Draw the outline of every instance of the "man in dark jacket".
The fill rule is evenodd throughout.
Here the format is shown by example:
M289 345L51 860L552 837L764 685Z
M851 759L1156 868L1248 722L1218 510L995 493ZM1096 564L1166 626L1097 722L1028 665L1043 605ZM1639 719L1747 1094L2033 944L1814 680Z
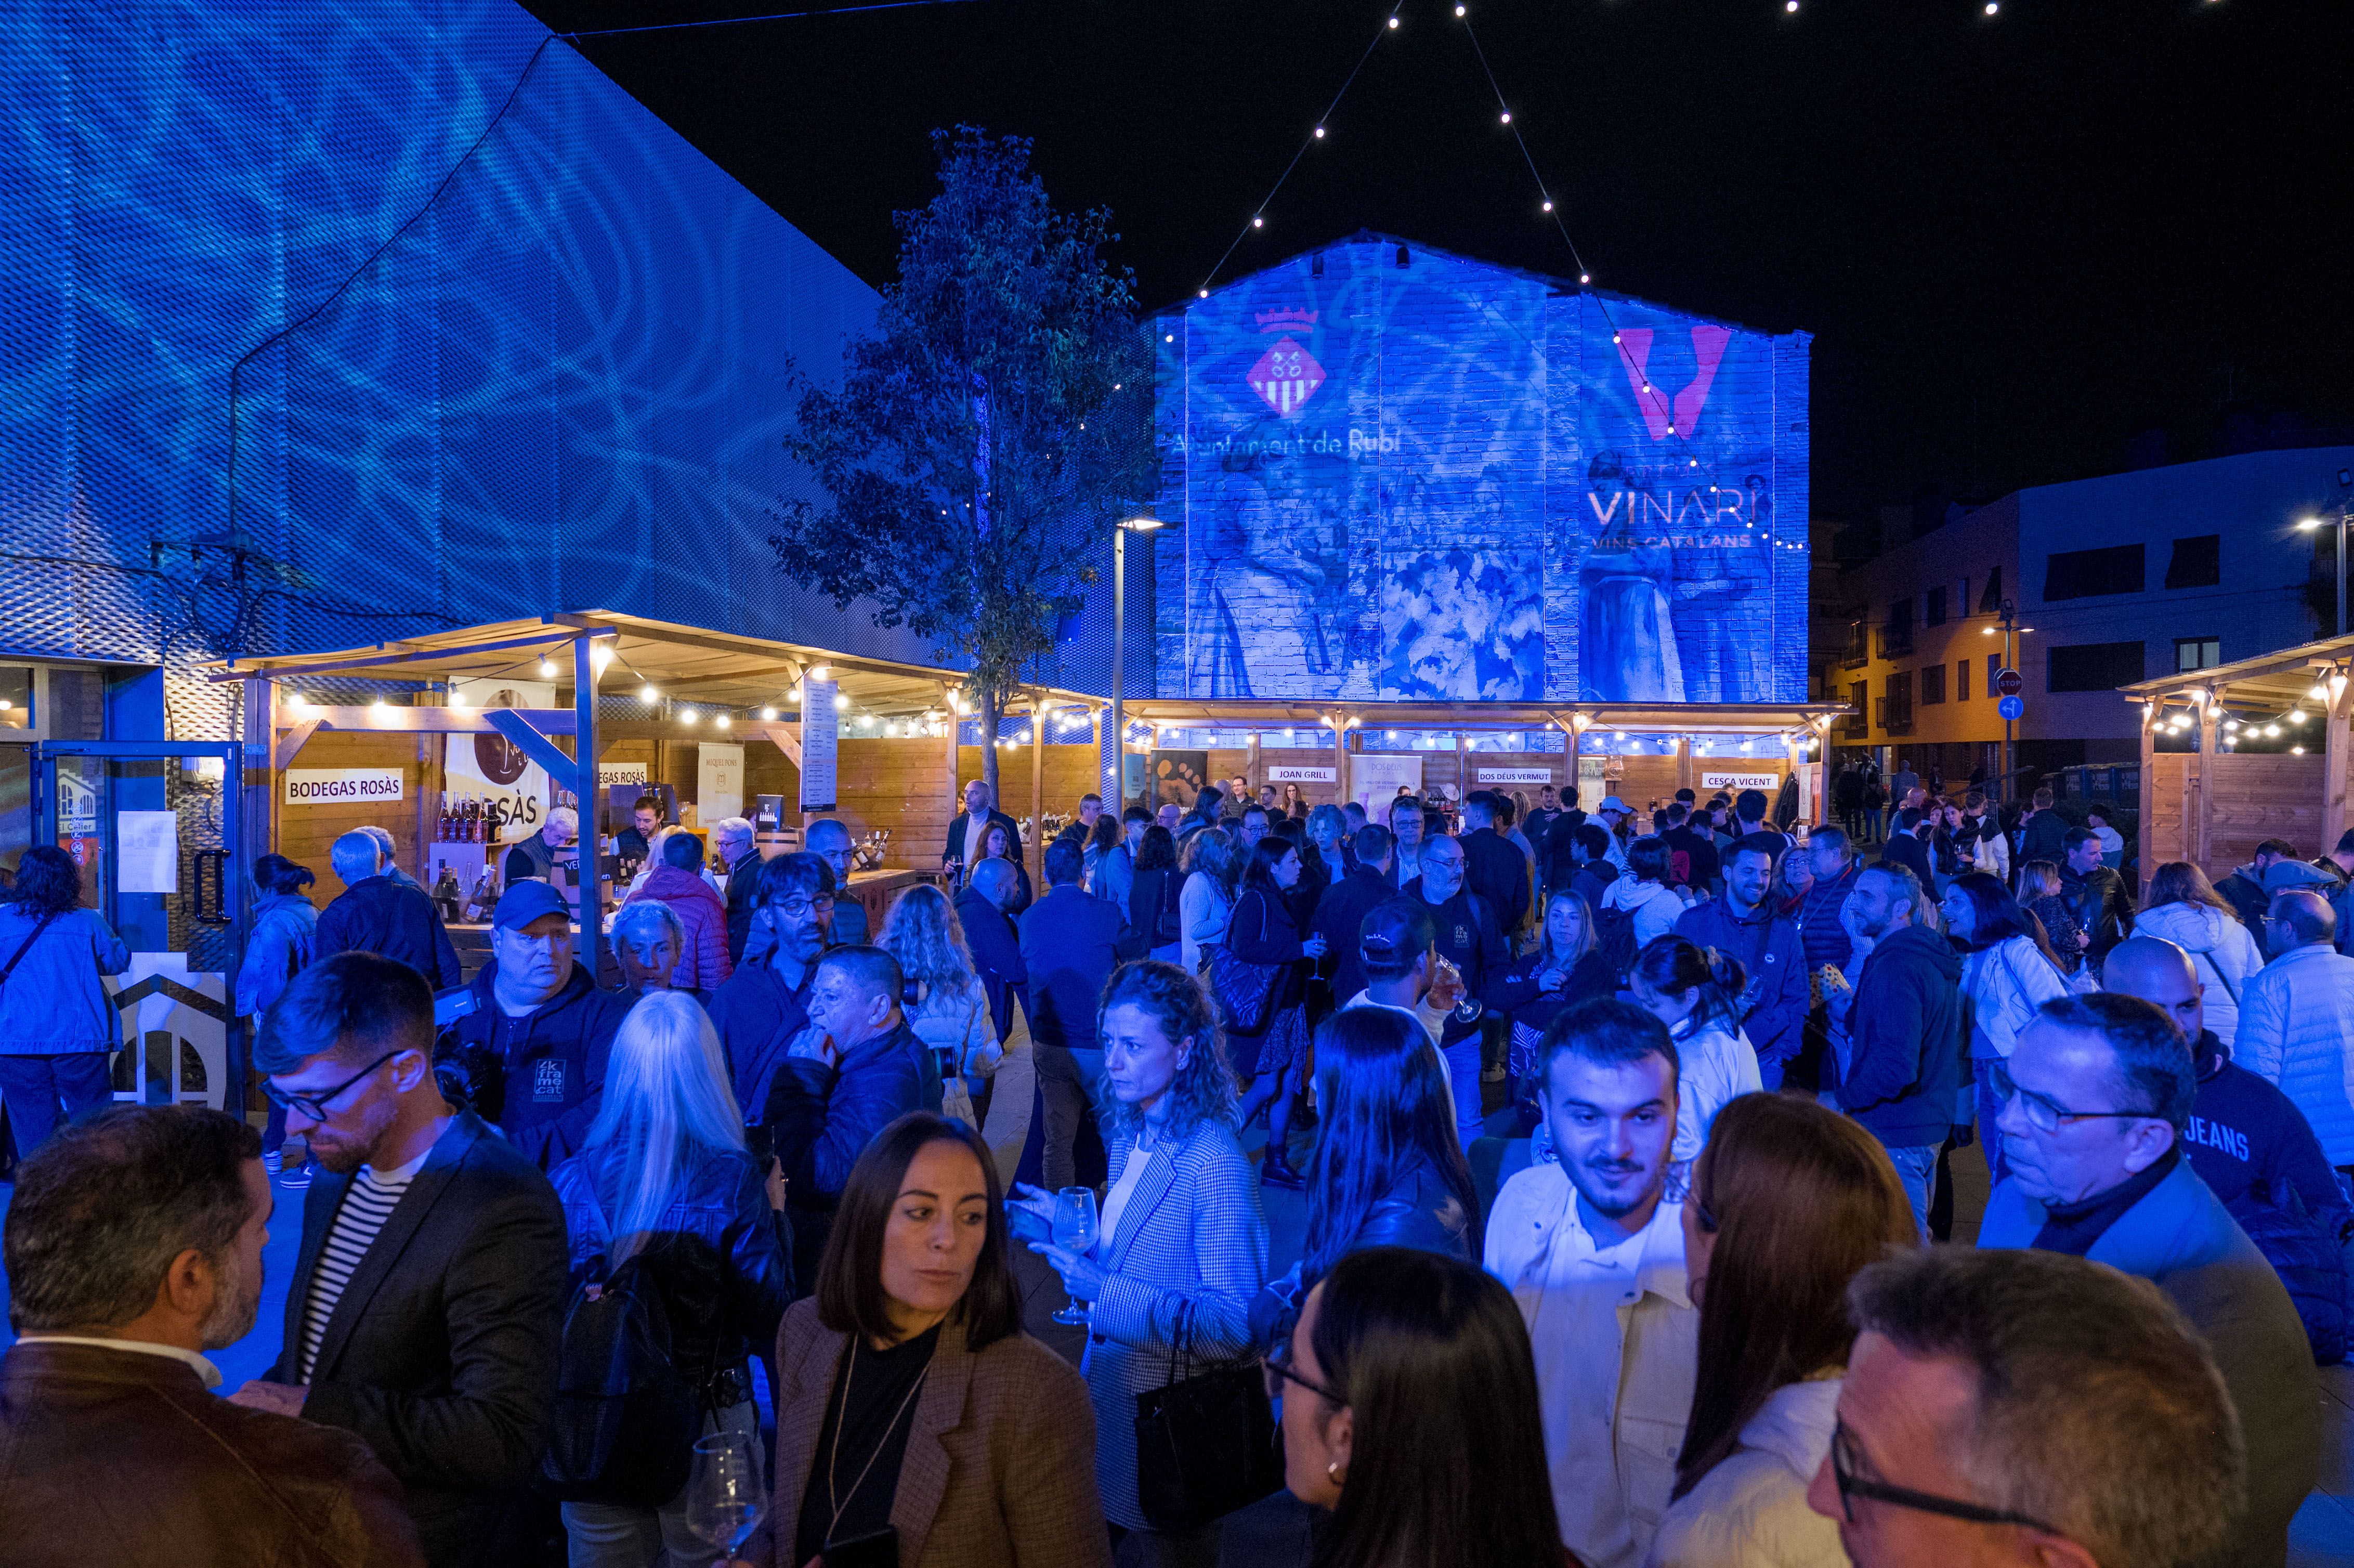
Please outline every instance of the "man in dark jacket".
M632 999L599 991L573 954L573 931L563 896L547 883L529 879L509 887L494 909L491 941L494 959L469 985L440 995L435 1015L445 1026L438 1055L462 1075L471 1105L543 1170L579 1150L599 1109L611 1041Z
M1801 906L1799 921L1803 954L1809 977L1819 974L1825 965L1843 969L1849 961L1852 942L1841 920L1841 911L1862 869L1845 831L1825 825L1812 830L1807 848L1815 879Z
M2135 904L2120 873L2103 863L2101 840L2090 829L2070 829L2064 836L2062 891L2088 936L2087 959L2096 972L2109 951L2133 933Z
M2067 1253L2152 1281L2204 1338L2239 1414L2246 1463L2246 1507L2227 1554L2208 1561L2274 1568L2286 1560L2290 1523L2319 1477L2321 1402L2308 1336L2276 1272L2183 1155L2182 1135L2196 1105L2194 1069L2181 1033L2159 1009L2136 997L2100 993L2055 999L2020 1032L2012 1054L1996 1067L2011 1088L1998 1119L2009 1174L1989 1195L1978 1246Z
M1459 841L1441 834L1420 846L1420 874L1401 892L1426 906L1436 928L1437 952L1458 969L1468 993L1484 1007L1491 1005L1510 966L1510 950L1491 906L1466 885L1466 859ZM1482 1133L1480 1020L1450 1014L1440 1044L1455 1100L1458 1135L1466 1149Z
M1042 857L1050 889L1019 917L1020 957L1029 980L1030 1019L1038 1102L1042 1117L1042 1170L1044 1187L1053 1192L1074 1183L1076 1149L1082 1120L1093 1110L1095 1087L1103 1069L1103 1054L1097 1033L1097 1002L1118 961L1117 948L1122 922L1116 907L1086 893L1079 884L1084 869L1084 853L1076 842L1057 840Z
M809 1022L803 1003L818 959L827 947L834 886L830 867L816 854L801 852L768 859L758 871L749 947L755 954L716 991L706 1007L727 1055L734 1090L745 1115L755 1156L766 1154L766 1136L761 1124L772 1080L791 1043Z
M1663 836L1671 855L1683 855L1684 884L1698 891L1713 891L1721 874L1721 860L1712 836L1706 829L1705 821L1694 821L1691 808L1680 800L1667 807L1669 827Z
M1917 807L1908 807L1896 811L1893 830L1882 846L1881 863L1902 864L1911 871L1924 888L1935 889L1934 866L1927 836L1935 827L1928 811Z
M713 826L711 843L727 871L726 904L727 952L731 967L742 965L756 908L758 873L763 863L755 843L755 830L748 819L729 818Z
M2054 810L2052 791L2047 787L2033 791L2029 809L2020 820L2020 841L2013 861L2014 868L2024 865L2028 861L2041 859L2058 863L2064 859L2068 822Z
M941 865L951 869L955 880L960 881L983 859L983 842L988 826L993 823L1005 828L1011 859L1019 863L1024 853L1018 826L1009 815L993 809L990 789L984 781L976 779L967 783L964 791L965 810L951 820L944 847Z
M1619 869L1607 859L1611 845L1608 832L1597 822L1583 821L1571 825L1565 813L1548 838L1549 854L1546 870L1546 897L1558 889L1573 892L1584 898L1590 912L1598 911L1609 885L1618 878Z
M1961 1049L1960 959L1940 933L1914 920L1925 895L1911 871L1884 862L1857 874L1844 921L1852 944L1849 1006L1832 1005L1833 1022L1844 1026L1850 1041L1837 1091L1839 1107L1886 1147L1925 1234L1931 1181L1940 1147L1954 1127Z
M331 849L331 863L347 888L318 916L313 949L316 959L348 950L372 951L408 964L439 987L459 986L463 976L437 905L413 884L403 887L383 874L379 844L369 833L355 831L337 838Z
M1500 802L1490 790L1473 790L1463 801L1464 833L1459 841L1467 861L1467 885L1490 906L1508 942L1513 939L1527 923L1531 900L1531 866L1520 849L1496 829Z
M787 1181L795 1278L815 1281L836 1208L853 1166L876 1134L898 1117L926 1107L928 1049L901 1014L904 973L887 950L864 946L831 948L821 959L807 999L811 1023L795 1038L775 1078L764 1119ZM936 1109L938 1090L929 1091Z
M0 1518L8 1521L3 1555L13 1568L63 1568L100 1561L128 1563L344 1563L357 1568L420 1568L424 1562L399 1485L355 1434L217 1399L207 1388L220 1375L204 1355L238 1342L252 1329L262 1291L262 1251L273 1206L257 1128L216 1109L122 1105L58 1132L24 1163L7 1217L7 1265L17 1340L0 1360ZM126 1505L129 1497L201 1500L201 1506Z
M851 892L851 877L855 853L854 841L847 825L838 819L825 818L811 822L804 837L805 849L823 860L833 874L835 901L828 938L832 945L863 945L871 941L871 924L865 908Z
M1018 876L1009 862L985 863L976 868L970 883L957 897L956 907L977 971L984 985L996 1033L1001 1042L1011 1037L1013 1002L1020 1001L1025 1016L1029 1011L1028 976L1020 949L1019 936L1007 912L1019 897Z
M233 1394L234 1403L356 1433L405 1486L408 1509L432 1568L502 1568L531 1558L529 1482L548 1439L568 1272L562 1210L546 1176L474 1114L445 1104L432 1068L433 998L421 978L370 953L346 953L319 962L293 980L267 1016L254 1055L294 1135L305 1139L325 1173L308 1189L299 1256L286 1298L283 1350L269 1375Z
M1808 988L1796 920L1776 913L1771 891L1776 835L1760 834L1740 839L1725 857L1723 895L1697 904L1677 918L1676 933L1704 948L1712 948L1735 958L1743 966L1745 988L1736 1003L1744 1030L1755 1049L1766 1089L1779 1088L1785 1064L1799 1051L1808 1004Z
M1356 863L1345 876L1327 888L1320 898L1310 924L1314 933L1325 937L1326 953L1318 962L1334 998L1342 1003L1365 988L1366 979L1358 937L1364 916L1372 909L1397 895L1390 881L1393 866L1392 840L1386 829L1368 822L1356 835Z
M2272 893L2265 886L2265 875L2276 863L2297 859L2297 849L2288 842L2274 838L2260 842L2250 863L2237 867L2232 874L2215 884L2216 891L2229 902L2233 911L2255 938L2260 952L2264 948L2266 918Z

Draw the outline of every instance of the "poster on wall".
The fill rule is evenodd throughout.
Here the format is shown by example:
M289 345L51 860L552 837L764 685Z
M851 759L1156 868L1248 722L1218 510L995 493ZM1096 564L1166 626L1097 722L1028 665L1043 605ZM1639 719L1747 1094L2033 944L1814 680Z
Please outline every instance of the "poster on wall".
M705 833L716 822L742 815L745 750L743 744L703 742L698 745L698 786L695 804L697 822Z
M800 809L803 813L832 811L837 806L838 682L805 676L801 683L803 694L801 722Z
M125 810L116 811L117 890L122 893L177 894L179 861L178 814L175 810Z
M502 735L485 732L449 735L444 757L445 793L453 800L472 798L488 804L497 842L513 842L526 837L543 825L551 798L548 774ZM544 708L554 706L553 684L497 679L451 681L452 691L475 708Z
M1714 703L1798 700L1805 691L1804 527L1781 539L1779 519L1805 517L1807 338L1746 330L1619 296L1608 300L1473 260L1370 240L1331 246L1243 279L1161 319L1155 431L1164 483L1160 515L1186 520L1155 549L1161 586L1156 649L1162 694L1205 698Z
M1389 804L1402 793L1421 794L1423 787L1423 758L1419 756L1369 753L1355 756L1352 762L1352 798L1365 810L1369 820L1387 827Z
M1172 801L1190 810L1195 798L1208 780L1208 752L1204 749L1154 749L1150 756L1151 805Z

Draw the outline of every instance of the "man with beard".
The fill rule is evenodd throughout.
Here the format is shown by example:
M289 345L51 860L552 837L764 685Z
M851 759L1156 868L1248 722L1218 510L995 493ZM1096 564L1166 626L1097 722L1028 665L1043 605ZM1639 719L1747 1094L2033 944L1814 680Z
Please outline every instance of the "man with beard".
M765 1155L765 1135L758 1129L769 1088L793 1039L809 1022L804 1003L817 961L827 947L836 906L836 885L830 866L822 855L807 851L777 856L758 867L749 949L755 953L716 991L706 1007L727 1056L733 1086L757 1154ZM985 861L976 877L989 870Z
M253 1057L294 1134L305 1137L324 1174L308 1189L300 1253L286 1304L281 1353L268 1376L239 1389L232 1403L355 1433L403 1484L428 1564L504 1566L529 1560L527 1486L548 1438L568 1268L562 1207L545 1175L472 1112L451 1108L433 1073L433 995L414 969L370 953L347 952L322 960L293 980L265 1016Z
M1699 1314L1687 1293L1681 1202L1669 1201L1664 1191L1677 1118L1679 1064L1665 1025L1639 1006L1597 998L1567 1010L1549 1026L1539 1050L1540 1101L1559 1159L1516 1173L1500 1191L1486 1228L1485 1268L1511 1289L1528 1327L1544 1414L1547 1456L1564 1546L1587 1568L1634 1568L1643 1561L1669 1499L1695 1387Z
M207 1392L221 1376L204 1352L229 1347L252 1329L258 1310L272 1200L256 1129L215 1109L124 1106L60 1131L24 1164L6 1221L5 1262L18 1340L0 1361L0 1520L5 1520L5 1560L29 1568L92 1563L327 1563L408 1568L423 1561L394 1479L353 1435L222 1402Z

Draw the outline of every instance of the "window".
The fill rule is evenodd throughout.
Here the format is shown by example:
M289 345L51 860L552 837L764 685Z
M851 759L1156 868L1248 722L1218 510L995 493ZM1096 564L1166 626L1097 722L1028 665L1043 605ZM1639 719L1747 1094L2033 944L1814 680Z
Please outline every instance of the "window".
M1977 609L1980 614L1995 614L1999 612L2002 596L2002 574L2000 566L1989 569Z
M1970 701L1970 662L1966 659L1958 662L1956 666L1956 699L1958 703Z
M2144 679L2146 673L2144 644L2137 641L2053 647L2047 651L2047 692L2107 692Z
M2220 664L2220 640L2215 637L2175 639L2175 667L2178 672L2187 672L2211 668Z
M33 670L26 667L0 667L0 728L31 729L35 723L33 687Z
M2055 553L2050 556L2043 599L2052 601L2143 591L2146 580L2145 545L2138 543L2099 549Z
M2220 535L2175 539L2163 586L2168 589L2220 586Z
M2002 667L2000 653L1988 653L1986 657L1986 689L1991 694L1995 691L1996 678Z
M1924 666L1920 673L1920 701L1925 705L1945 703L1946 697L1946 670L1943 663Z
M1946 590L1942 585L1926 589L1924 624L1932 627L1944 624L1946 619Z
M1890 673L1885 678L1884 695L1881 701L1879 714L1879 727L1893 735L1909 734L1913 726L1913 677L1910 672Z

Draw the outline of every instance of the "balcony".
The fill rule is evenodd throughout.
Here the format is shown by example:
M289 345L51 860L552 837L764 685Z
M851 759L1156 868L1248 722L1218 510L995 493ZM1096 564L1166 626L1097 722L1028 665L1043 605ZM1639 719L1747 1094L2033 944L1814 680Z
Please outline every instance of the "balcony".
M1914 714L1910 701L1896 703L1884 696L1875 701L1874 711L1876 727L1889 736L1910 736L1914 729Z
M1907 622L1884 625L1877 629L1874 637L1877 658L1885 661L1911 656L1914 647L1912 624Z
M1850 624L1849 637L1839 655L1839 662L1844 669L1854 670L1862 668L1871 661L1870 630L1864 622L1859 620Z
M1832 729L1835 736L1861 740L1868 739L1871 727L1868 715L1861 711L1838 717Z

